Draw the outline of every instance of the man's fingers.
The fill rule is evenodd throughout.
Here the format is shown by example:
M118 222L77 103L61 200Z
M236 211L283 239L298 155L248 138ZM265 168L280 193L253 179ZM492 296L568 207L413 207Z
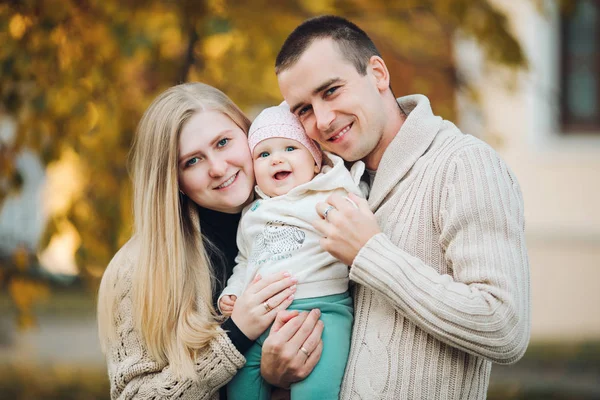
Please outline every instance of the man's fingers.
M278 332L278 339L283 343L289 342L291 338L295 335L310 313L303 311L296 316L290 319L285 323L281 326L276 326L276 322L279 325L278 320L279 314L275 321L274 326L280 328L275 330L271 327L271 332ZM296 348L299 349L300 345Z
M325 210L330 206L330 204L326 202L319 202L315 205L315 209L317 213L321 218L325 218L324 215Z
M348 202L348 203L352 205L353 208L358 209L359 207L356 202L352 200L349 196L346 196L342 198Z
M286 324L291 320L299 315L299 312L296 310L283 310L278 312L274 322L271 328L271 333L276 333Z
M319 343L320 343L324 325L323 322L319 320L313 330L309 336L302 345L308 352L310 354L315 351Z
M321 235L326 236L330 228L325 220L321 219L315 219L311 221L311 223L316 231L317 230Z
M340 212L336 217L345 216L345 218L359 208L358 203L354 200L357 196L354 198L350 197L352 193L348 196L342 196L336 193L330 195L327 201L332 205Z
M322 353L323 348L323 344L322 340L320 340L315 350L311 353L310 354L306 361L304 365L302 374L304 375L305 373L305 377L309 375L312 370L313 370L320 358Z
M306 318L301 325L294 334L290 341L290 342L294 344L297 349L301 347L314 330L321 314L319 309L312 309L308 314Z
M363 211L367 211L372 214L372 212L369 205L367 200L353 193L349 193L348 198L351 200L358 206L359 210Z

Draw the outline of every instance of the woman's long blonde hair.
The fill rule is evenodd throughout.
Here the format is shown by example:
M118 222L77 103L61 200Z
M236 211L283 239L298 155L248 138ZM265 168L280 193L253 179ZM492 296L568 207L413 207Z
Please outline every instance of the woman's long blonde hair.
M131 277L132 318L150 355L157 362L170 365L174 372L181 377L195 378L194 359L196 351L205 346L216 335L219 322L212 303L213 277L201 236L196 204L179 192L178 167L179 135L183 127L194 113L210 110L222 112L247 133L250 122L240 109L221 91L201 83L188 83L172 87L158 96L145 112L139 124L132 149L131 167L134 192L133 202L136 250ZM119 305L119 270L107 268L99 290L98 316L100 338L105 354L117 338L115 319Z

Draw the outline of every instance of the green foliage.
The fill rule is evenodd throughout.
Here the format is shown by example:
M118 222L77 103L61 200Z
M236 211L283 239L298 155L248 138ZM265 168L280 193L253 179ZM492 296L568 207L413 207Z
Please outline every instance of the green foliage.
M457 85L466 85L456 77L451 41L456 31L471 36L483 46L490 61L511 67L526 66L522 50L509 29L506 16L488 0L405 1L359 0L348 2L329 0L299 0L287 2L207 0L202 1L118 0L24 0L0 3L0 117L6 114L16 121L18 128L15 143L0 144L0 202L19 182L14 166L15 157L24 147L34 150L48 167L70 153L82 184L65 209L53 214L41 247L46 246L61 226L73 226L80 238L76 259L82 275L97 278L113 255L131 233L131 190L126 166L128 153L137 122L150 101L161 91L182 81L202 81L220 88L245 110L280 102L280 95L273 69L275 56L285 38L298 23L315 14L332 13L348 17L369 32L382 51L392 73L394 92L399 95L418 91L430 96L437 112L451 119L454 113L454 95ZM20 275L14 264L4 263L0 271L0 278L6 284Z

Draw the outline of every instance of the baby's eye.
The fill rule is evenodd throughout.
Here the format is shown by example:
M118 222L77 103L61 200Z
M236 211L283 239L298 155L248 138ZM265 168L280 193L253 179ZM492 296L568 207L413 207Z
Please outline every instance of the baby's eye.
M217 143L217 147L222 147L226 145L229 141L231 139L225 138L222 139L218 141L220 142Z
M295 150L296 148L292 146L287 146L285 150L286 152L290 152Z
M259 158L265 158L269 156L269 153L265 151L263 153L262 151L259 155Z

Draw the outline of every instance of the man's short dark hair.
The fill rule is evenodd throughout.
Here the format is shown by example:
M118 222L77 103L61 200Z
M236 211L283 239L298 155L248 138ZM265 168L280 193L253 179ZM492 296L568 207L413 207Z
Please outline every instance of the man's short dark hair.
M365 32L353 23L341 17L330 15L325 15L306 20L295 29L288 37L284 43L276 59L275 70L278 74L294 65L314 40L328 38L333 40L337 45L341 53L349 62L353 64L360 75L364 76L370 58L375 55L381 56L373 42Z

